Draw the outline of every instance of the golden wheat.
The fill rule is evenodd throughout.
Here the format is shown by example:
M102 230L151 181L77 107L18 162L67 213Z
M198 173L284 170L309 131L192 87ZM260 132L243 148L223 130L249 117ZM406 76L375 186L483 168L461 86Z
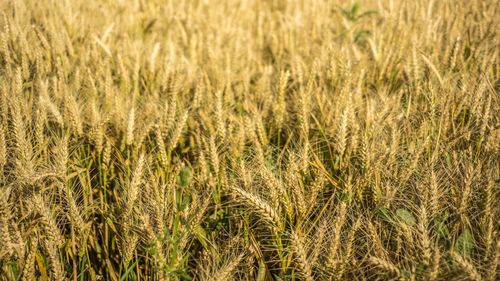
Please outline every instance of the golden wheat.
M350 1L324 0L244 0L227 1L193 0L101 1L0 0L0 280L291 280L376 280L393 278L408 280L497 280L499 258L499 194L499 58L497 48L500 4L494 0Z

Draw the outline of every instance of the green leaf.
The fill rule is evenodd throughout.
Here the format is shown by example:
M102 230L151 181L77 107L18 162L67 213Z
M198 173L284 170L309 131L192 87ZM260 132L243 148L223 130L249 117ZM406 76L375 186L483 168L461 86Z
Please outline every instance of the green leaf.
M385 221L390 223L394 223L394 222L392 218L388 209L383 207L381 207L378 209L378 213L381 218Z
M364 17L370 16L371 15L379 13L375 10L369 10L364 12L358 16L358 19Z
M133 270L137 263L137 261L136 261L130 265L128 269L124 272L120 279L120 281L124 281L128 276L133 274L132 270Z
M200 225L196 225L198 226L195 226L194 233L197 239L204 248L208 247L210 242L209 238L208 238L206 230Z
M117 230L112 220L110 219L112 218L107 217L106 220L107 225L115 232L117 232Z
M412 226L416 224L416 220L412 213L406 209L402 208L396 210L396 215L406 224L410 226Z
M445 222L445 219L441 217L437 217L433 222L434 226L433 228L436 233L438 238L442 240L448 241L449 239L449 231L447 226Z
M193 278L186 272L181 272L180 275L183 279L184 280L192 280Z
M180 171L179 176L179 184L184 187L185 187L190 184L191 178L191 172L189 168L185 167Z
M469 256L473 248L474 244L473 237L471 231L467 228L465 228L459 236L455 243L455 249L457 249L461 254L465 256Z
M359 29L361 30L356 30L354 34L354 41L355 43L359 43L365 40L370 36L371 32L369 30L363 29Z
M359 3L354 3L351 8L349 18L350 16L350 19L354 21L355 20L356 20L359 9L360 11L360 7Z

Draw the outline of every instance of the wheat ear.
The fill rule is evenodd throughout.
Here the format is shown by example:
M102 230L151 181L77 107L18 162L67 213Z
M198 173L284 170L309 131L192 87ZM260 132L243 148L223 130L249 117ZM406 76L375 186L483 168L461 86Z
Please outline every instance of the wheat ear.
M481 276L470 262L460 255L455 252L451 252L450 254L452 258L461 269L467 274L470 279L474 281L478 281L483 280Z
M334 269L337 263L337 256L340 240L341 230L344 224L347 209L347 205L344 201L339 205L336 218L332 232L331 237L330 243L328 249L328 258L326 262L326 266L330 269Z
M383 271L392 276L398 277L400 276L400 272L399 270L394 264L383 259L378 258L373 256L371 256L368 261L376 267L383 270Z
M250 206L255 208L255 210L262 218L268 222L273 226L280 226L281 224L280 217L276 211L266 202L262 199L240 188L232 186L232 190L235 194L246 202Z
M242 253L231 261L230 261L225 264L220 268L213 274L213 278L209 279L212 281L226 281L233 280L232 275L236 268L241 262L244 257L244 253Z
M307 254L302 240L295 232L292 232L290 236L293 250L295 254L296 258L296 263L301 275L303 279L307 281L311 281L315 280L312 273L312 268L307 258Z
M24 264L22 272L22 281L31 281L35 279L35 258L38 246L38 239L35 233L34 237L31 237L30 240L28 249L27 254L24 261Z

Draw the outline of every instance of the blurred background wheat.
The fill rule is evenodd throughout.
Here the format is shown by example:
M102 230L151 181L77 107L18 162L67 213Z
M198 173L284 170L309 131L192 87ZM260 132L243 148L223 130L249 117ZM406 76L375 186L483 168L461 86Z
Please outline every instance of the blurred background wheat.
M145 0L126 1L72 0L2 0L0 10L0 280L456 280L497 280L500 249L499 162L499 51L500 2L492 0L350 1L314 0L273 1Z

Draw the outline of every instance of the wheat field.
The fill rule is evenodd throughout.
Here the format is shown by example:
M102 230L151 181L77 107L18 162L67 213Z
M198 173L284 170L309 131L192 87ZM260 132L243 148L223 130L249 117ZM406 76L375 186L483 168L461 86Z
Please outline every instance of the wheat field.
M173 281L194 280L499 280L500 245L500 140L499 51L500 1L490 0L367 0L363 1L301 0L0 0L0 280L169 280Z

